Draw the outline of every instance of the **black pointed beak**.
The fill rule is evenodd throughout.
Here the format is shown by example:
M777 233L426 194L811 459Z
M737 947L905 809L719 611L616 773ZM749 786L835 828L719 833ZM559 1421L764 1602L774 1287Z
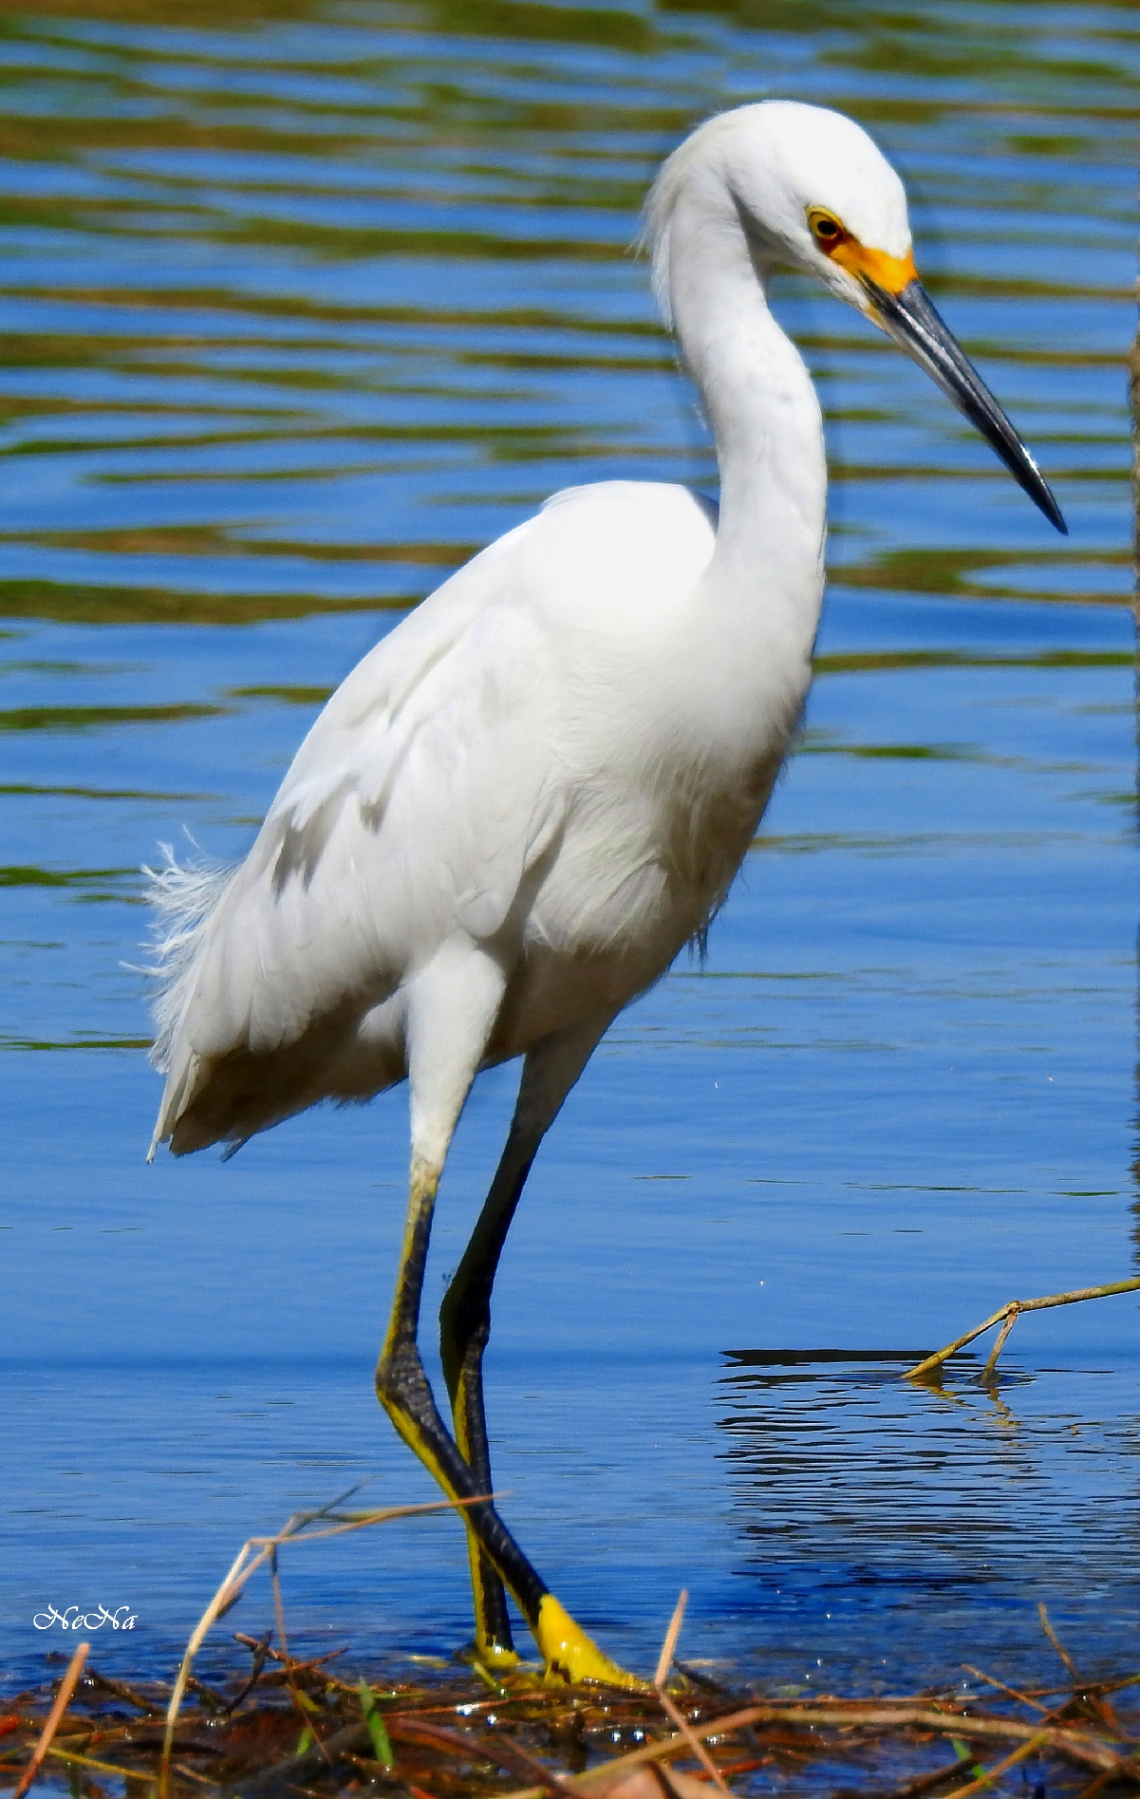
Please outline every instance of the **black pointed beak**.
M913 278L897 294L886 290L865 273L859 277L874 309L874 314L886 332L922 366L982 434L1022 488L1059 532L1067 535L1069 531L1055 499L1030 452L940 316L921 282Z

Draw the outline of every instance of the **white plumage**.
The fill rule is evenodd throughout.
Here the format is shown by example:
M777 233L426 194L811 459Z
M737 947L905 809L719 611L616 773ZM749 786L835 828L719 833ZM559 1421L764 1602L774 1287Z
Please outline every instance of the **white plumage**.
M486 947L503 968L503 1004L482 1059L513 1057L553 1030L603 1009L611 1015L659 975L724 895L772 784L806 690L816 607L803 607L793 655L760 681L719 661L734 648L696 601L715 554L710 508L681 488L618 483L561 493L536 517L474 559L373 650L338 689L301 747L247 859L203 910L197 876L186 892L196 914L191 951L164 997L158 1053L170 1074L158 1130L180 1152L220 1139L237 1141L324 1097L363 1098L406 1074L406 982L456 939ZM693 691L698 659L715 679L718 705L710 718ZM174 896L181 878L170 870L159 881Z
M665 970L721 903L768 800L805 701L822 594L826 479L820 410L804 363L768 309L767 280L780 261L804 268L895 336L969 413L1044 511L1057 511L1031 459L935 313L915 276L903 187L858 125L824 109L772 101L723 115L700 128L666 163L646 208L656 291L703 401L720 457L721 510L679 486L615 482L567 491L463 567L368 654L332 697L301 746L245 862L216 878L170 866L156 877L165 971L155 1058L168 1077L154 1137L181 1153L218 1141L234 1144L322 1099L363 1099L411 1074L413 1200L402 1282L416 1253L412 1298L395 1313L377 1384L398 1425L454 1495L490 1469L456 1412L461 1461L428 1399L401 1400L394 1363L414 1338L430 1201L465 1094L480 1065L526 1054L523 1095L488 1209L495 1242L470 1277L488 1296L502 1236L538 1143L609 1020ZM601 1664L542 1629L529 1567L467 1513L490 1585L503 1573L522 1602L549 1665L596 1672ZM504 1653L504 1623L484 1619L476 1576L481 1645ZM461 1384L462 1339L448 1364L454 1404Z

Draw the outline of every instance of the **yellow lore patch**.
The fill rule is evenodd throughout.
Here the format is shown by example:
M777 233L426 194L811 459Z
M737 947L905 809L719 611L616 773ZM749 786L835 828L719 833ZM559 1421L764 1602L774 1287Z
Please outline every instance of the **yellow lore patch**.
M809 207L807 213L808 223L817 247L831 260L837 263L857 278L865 276L886 292L896 295L918 277L912 252L908 251L904 257L895 257L880 249L864 244L846 228L842 220L825 208Z

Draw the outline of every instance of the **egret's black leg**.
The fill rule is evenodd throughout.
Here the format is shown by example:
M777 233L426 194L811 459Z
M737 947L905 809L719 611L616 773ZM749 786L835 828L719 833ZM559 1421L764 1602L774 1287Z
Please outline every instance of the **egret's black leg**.
M486 1499L479 1498L489 1490L474 1475L441 1421L418 1351L417 1332L423 1277L439 1175L420 1164L413 1167L408 1218L392 1315L375 1374L377 1394L397 1429L450 1498L476 1501L464 1508L464 1519L486 1554L508 1582L528 1620L536 1619L546 1587Z
M507 1168L512 1146L509 1142L474 1232L458 1270L448 1288L440 1314L441 1356L452 1408L456 1443L468 1464L476 1484L490 1492L492 1483L483 1396L482 1361L490 1330L490 1295L500 1253L534 1154L519 1168ZM476 1628L475 1646L480 1658L499 1665L516 1660L503 1584L473 1531L468 1532Z
M608 1022L608 1017L546 1039L527 1055L509 1136L474 1232L444 1298L440 1316L441 1359L451 1401L456 1443L469 1466L478 1491L491 1492L491 1473L483 1388L483 1359L490 1332L490 1301L501 1252L524 1186L540 1144ZM481 1658L499 1665L516 1661L503 1583L473 1528L468 1532L476 1626L475 1646Z
M505 1526L441 1420L419 1353L417 1336L424 1272L441 1169L462 1105L487 1040L485 1012L498 1003L491 960L459 944L455 957L442 957L422 975L408 1005L413 1149L408 1213L392 1313L376 1371L377 1394L399 1432L450 1498L464 1501L464 1519L486 1559L516 1599L538 1643L549 1675L566 1680L592 1679L625 1685L636 1684L602 1653L555 1599ZM460 1019L467 1039L453 1026L450 1036L439 1020Z

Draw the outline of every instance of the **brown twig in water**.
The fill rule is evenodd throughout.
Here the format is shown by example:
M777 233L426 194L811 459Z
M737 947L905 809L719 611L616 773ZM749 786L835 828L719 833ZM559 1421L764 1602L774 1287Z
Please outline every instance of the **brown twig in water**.
M1015 1300L1007 1303L976 1327L904 1372L901 1379L919 1380L939 1369L949 1357L999 1323L1004 1327L980 1378L984 1382L992 1376L997 1356L1018 1317L1025 1313L1140 1290L1140 1277L1124 1281L1026 1300Z
M1020 1691L1009 1686L992 1676L970 1664L962 1664L965 1671L1025 1705L1044 1714L1048 1709L1037 1700Z
M982 1371L980 1378L981 1384L988 1384L993 1378L1001 1352L1020 1314L1022 1307L1011 1308L998 1333Z
M1120 1725L1114 1709L1102 1695L1092 1690L1089 1684L1083 1681L1075 1662L1060 1642L1049 1618L1044 1602L1038 1602L1038 1614L1044 1632L1073 1680L1075 1691L1070 1695L1071 1699L1081 1702L1112 1730L1119 1733ZM1052 1715L1063 1708L1055 1707Z
M253 1655L250 1675L238 1692L223 1708L222 1716L231 1716L237 1710L257 1684L267 1660L272 1633L271 1629L266 1631L261 1639L252 1641Z
M673 1724L686 1738L696 1759L727 1799L733 1799L721 1773L705 1747L693 1733L690 1725L668 1694L665 1683L673 1660L688 1597L687 1589L682 1589L665 1635L654 1678L654 1684L660 1704Z
M1106 1786L1117 1777L1111 1770L1104 1770L1093 1778L1082 1791L1077 1799L1095 1799Z
M282 1658L287 1672L291 1659L285 1629L283 1603L276 1545L270 1551L269 1564L273 1595L275 1623Z
M207 1786L216 1792L216 1782L198 1773L181 1763L176 1762L172 1764L173 1771L181 1777L188 1779L199 1785Z
M225 1702L222 1696L214 1689L204 1682L193 1676L188 1676L186 1684L188 1690L202 1698L208 1708L218 1713L224 1709Z
M1122 1691L1133 1686L1140 1685L1140 1674L1134 1674L1129 1676L1103 1680L1086 1684L1083 1690L1089 1693L1104 1694Z
M100 1688L150 1716L161 1716L165 1709L165 1703L156 1697L152 1699L140 1693L125 1683L110 1678L89 1667L86 1671L86 1678Z
M89 1768L125 1779L144 1780L149 1781L153 1778L148 1771L133 1770L107 1763L72 1751L63 1750L54 1743L48 1747L46 1754L54 1759L59 1759L67 1763Z
M653 1681L654 1686L659 1689L665 1685L673 1661L689 1593L682 1588L664 1638Z
M344 1655L345 1649L341 1648L301 1661L289 1660L294 1674L316 1672L327 1684L347 1692L355 1693L358 1689L357 1683L342 1680L326 1672L325 1664ZM266 1632L262 1640L240 1632L233 1633L233 1640L256 1652L265 1641L265 1660L284 1664L287 1658L271 1646L272 1630ZM235 1702L231 1701L228 1705L232 1711Z
M921 1796L961 1774L963 1762L957 1757L953 1763L947 1764L938 1769L916 1777L888 1795L884 1795L882 1799L921 1799Z
M1081 1686L1081 1677L1075 1663L1060 1641L1049 1618L1045 1602L1038 1601L1037 1609L1043 1631L1077 1686Z
M729 1799L733 1799L730 1790L715 1762L688 1722L663 1687L658 1691L662 1708L688 1744L694 1756L716 1786Z
M21 1799L35 1779L73 1695L90 1649L90 1643L84 1642L78 1645L61 1682L59 1691L28 1764L13 1794L13 1799Z

